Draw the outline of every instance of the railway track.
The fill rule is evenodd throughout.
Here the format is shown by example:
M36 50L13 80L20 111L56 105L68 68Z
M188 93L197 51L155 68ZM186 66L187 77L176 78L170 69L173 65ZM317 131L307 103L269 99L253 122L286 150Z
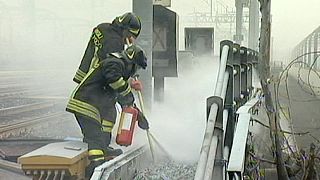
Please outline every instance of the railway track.
M30 132L28 131L34 127L31 126L40 125L40 123L46 123L49 119L53 119L60 116L62 116L65 114L62 112L55 112L57 113L52 113L36 117L32 117L20 122L0 126L0 139L4 139L13 136L15 137ZM51 121L49 121L49 122L53 122Z
M60 92L64 92L63 90L64 88L62 84L61 86L53 87L54 88L49 88L49 92L48 90L48 87L37 88L33 89L19 89L12 91L0 92L0 100L2 101L11 98L17 98L33 96L40 95L45 95L60 94Z
M71 116L62 117L67 113L65 113L62 102L66 99L63 95L53 95L61 92L65 92L67 89L63 82L51 82L46 87L39 81L31 81L27 84L20 83L22 78L25 79L32 80L32 76L35 76L40 73L33 74L28 72L26 77L20 73L16 76L13 74L0 72L0 75L5 73L8 77L1 77L2 82L3 86L0 87L0 101L4 102L0 105L0 115L1 119L0 126L0 140L12 139L12 137L16 138L41 137L55 137L56 135L63 138L62 128L70 129L71 125L67 125L75 120L68 121L68 118L74 118ZM137 179L137 174L152 165L151 156L147 146L137 146L135 147L128 147L122 155L108 162L97 168L92 179L110 179L115 178L125 180L130 180ZM19 165L13 170L17 172L17 170L21 173ZM10 164L9 168L4 168L10 171L13 171ZM43 176L49 177L53 176L51 172L51 175L47 174ZM181 175L180 179L184 179L185 175ZM166 176L161 175L162 179L166 179ZM4 80L9 81L7 85ZM49 134L49 130L51 134L47 136L47 131ZM51 128L54 124L55 128Z
M4 109L0 109L0 117L8 116L11 115L15 115L21 113L37 110L39 110L52 107L56 104L55 103L49 102L37 102L35 103L27 104L18 106L3 108Z

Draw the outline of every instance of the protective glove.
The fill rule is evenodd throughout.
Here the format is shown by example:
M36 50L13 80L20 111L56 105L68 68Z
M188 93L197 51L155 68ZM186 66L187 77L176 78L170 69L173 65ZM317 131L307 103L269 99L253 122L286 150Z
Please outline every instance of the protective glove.
M141 81L137 80L132 80L130 84L132 86L130 87L138 91L141 91L143 88Z
M149 124L146 118L143 113L142 113L138 107L136 107L135 103L134 105L134 109L135 107L138 111L138 118L137 116L138 125L141 129L146 130L150 129L149 128Z
M118 103L122 106L120 107L133 106L134 102L134 97L131 91L130 93L124 96L119 95L117 98Z
M138 125L140 128L144 130L148 130L149 128L149 124L146 118L143 113L139 111L138 116Z

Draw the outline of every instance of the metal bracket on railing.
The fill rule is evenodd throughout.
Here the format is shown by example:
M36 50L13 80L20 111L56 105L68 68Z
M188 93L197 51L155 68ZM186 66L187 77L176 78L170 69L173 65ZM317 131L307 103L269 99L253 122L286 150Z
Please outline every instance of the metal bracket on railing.
M252 84L253 78L252 79L253 73L253 69L254 65L253 64L258 62L255 62L257 54L254 50L250 49L248 49L248 60L247 67L248 65L247 78L247 93L250 94L251 94L253 88Z
M245 47L241 47L240 51L242 52L240 57L241 63L241 105L243 105L248 99L249 95L248 88L248 83L247 85L248 79L247 75L248 71L248 62L250 51Z
M215 159L214 165L217 166L225 166L226 165L228 161L224 159Z
M223 115L223 99L221 97L215 96L210 96L212 97L208 97L206 102L207 108L207 120L208 120L210 112L210 109L213 104L217 104L218 106L217 119L221 119L220 118L222 119Z
M230 47L228 53L228 57L229 56L233 54L233 48L230 48L233 47L233 42L229 40L224 40L220 42L220 47L224 47L226 45ZM221 59L222 52L222 48L220 48L220 57Z
M253 54L252 64L253 64L255 65L259 63L258 58L258 52L257 51L251 50Z
M241 98L240 94L241 92L241 88L240 90L241 84L241 71L240 54L240 45L238 44L234 44L234 55L233 53L234 59L233 63L234 71L238 72L233 76L235 81L231 82L233 86L234 91L233 94L234 97L233 98L236 103L237 106L239 106ZM230 96L230 94L227 94L227 96Z

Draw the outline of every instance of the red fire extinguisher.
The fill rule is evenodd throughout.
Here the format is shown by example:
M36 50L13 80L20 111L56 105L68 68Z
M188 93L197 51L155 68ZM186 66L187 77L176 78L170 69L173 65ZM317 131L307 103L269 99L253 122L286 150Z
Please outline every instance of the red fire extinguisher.
M132 144L133 135L135 127L136 121L137 121L138 113L139 113L137 109L133 107L124 107L122 110L117 134L116 141L117 144L123 146L128 146Z

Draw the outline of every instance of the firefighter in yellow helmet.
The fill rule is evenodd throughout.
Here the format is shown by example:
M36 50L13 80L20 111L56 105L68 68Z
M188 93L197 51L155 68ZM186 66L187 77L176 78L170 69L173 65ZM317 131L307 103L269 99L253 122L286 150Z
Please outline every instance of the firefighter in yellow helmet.
M66 110L74 114L82 131L84 138L84 142L88 143L88 151L90 163L86 170L86 176L90 177L95 167L101 164L113 156L108 149L107 149L110 143L112 129L115 123L116 117L116 112L115 103L118 102L122 107L134 105L134 97L131 91L131 87L128 81L140 68L145 69L147 65L147 60L145 54L141 48L135 45L133 45L119 53L109 53L106 59L102 60L93 67L90 70L73 92L67 106ZM138 118L138 124L140 128L145 129L149 128L147 120L144 117L140 111Z
M112 23L103 23L94 28L90 39L79 67L73 79L76 83L80 83L85 76L91 68L101 60L106 58L107 54L115 52L120 52L124 49L124 45L127 43L132 44L135 39L139 36L141 29L141 23L139 18L133 13L126 13L123 15L115 18Z

